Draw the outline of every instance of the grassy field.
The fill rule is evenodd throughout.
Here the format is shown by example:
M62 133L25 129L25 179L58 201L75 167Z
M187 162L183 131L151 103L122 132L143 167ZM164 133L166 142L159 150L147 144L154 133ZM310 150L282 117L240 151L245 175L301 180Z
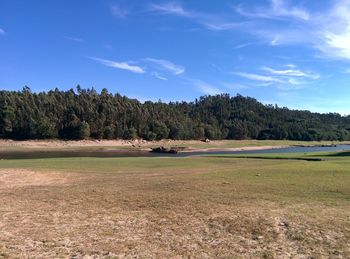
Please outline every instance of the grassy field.
M7 160L0 160L0 257L42 257L49 258L86 256L112 258L118 257L161 258L350 258L350 160L347 153L333 154L308 154L307 157L320 158L325 161L307 161L290 159L301 158L306 155L264 155L260 158L232 156L177 158L86 158Z

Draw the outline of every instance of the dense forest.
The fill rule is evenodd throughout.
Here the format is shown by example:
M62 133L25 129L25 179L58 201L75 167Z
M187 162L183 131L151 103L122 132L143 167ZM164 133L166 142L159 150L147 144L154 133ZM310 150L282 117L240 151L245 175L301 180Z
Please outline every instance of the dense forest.
M175 102L165 103L148 101L142 104L137 100L128 98L119 94L110 94L106 88L99 93L92 89L83 89L78 85L76 90L62 91L57 89L47 92L35 93L25 86L22 91L0 91L0 138L23 139L47 139L51 138L70 139L83 139L87 138L104 139L113 139L117 138L130 139L140 138L151 140L168 138L173 139L273 139L306 140L350 140L350 116L345 117L335 113L323 114L294 110L271 105L264 105L252 98L239 95L231 97L227 94L212 96L203 96L193 102Z

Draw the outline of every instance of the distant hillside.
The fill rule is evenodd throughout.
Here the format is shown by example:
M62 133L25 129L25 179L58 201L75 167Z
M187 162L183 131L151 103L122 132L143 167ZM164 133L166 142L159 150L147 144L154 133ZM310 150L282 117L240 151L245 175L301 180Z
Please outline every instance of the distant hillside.
M0 138L25 139L44 139L48 138L79 139L88 138L105 139L122 138L126 139L141 138L150 140L167 138L176 139L245 139L249 138L256 139L322 140L350 140L350 116L344 117L335 113L322 114L305 111L292 110L271 105L264 105L252 98L239 95L231 97L227 94L201 97L193 102L172 102L168 104L159 102L146 102L142 104L138 101L118 94L111 94L104 88L100 94L93 89L81 89L78 85L77 90L61 91L57 89L44 93L32 93L30 89L26 87L20 92L6 91L0 91Z

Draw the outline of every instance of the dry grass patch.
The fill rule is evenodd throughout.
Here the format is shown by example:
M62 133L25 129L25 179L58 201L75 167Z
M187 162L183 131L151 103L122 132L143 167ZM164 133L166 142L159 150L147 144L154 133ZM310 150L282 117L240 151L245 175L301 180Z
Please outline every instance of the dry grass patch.
M312 163L303 161L282 161L247 159L193 158L141 158L87 159L59 159L0 161L0 178L5 187L0 187L0 257L47 258L193 258L350 258L350 253L350 199L348 165L346 161ZM260 176L255 176L258 169Z
M17 188L29 186L46 186L65 185L72 184L77 181L68 175L69 174L46 171L37 171L25 169L21 169L15 168L17 169L0 169L0 189Z

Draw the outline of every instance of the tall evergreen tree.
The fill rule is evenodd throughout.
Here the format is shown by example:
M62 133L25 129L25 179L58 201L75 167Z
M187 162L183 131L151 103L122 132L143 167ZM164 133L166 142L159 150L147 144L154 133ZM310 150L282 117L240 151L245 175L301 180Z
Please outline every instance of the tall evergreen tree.
M292 110L271 105L264 105L252 98L239 95L231 97L227 94L212 96L203 96L193 102L177 102L165 103L148 101L142 104L137 100L128 98L119 94L112 95L106 88L99 93L93 88L85 90L79 86L75 90L61 91L57 88L48 92L34 93L26 86L20 91L0 91L0 138L26 139L47 138L78 139L90 138L105 139L121 138L132 139L140 137L151 140L167 138L176 139L245 139L249 138L268 139L313 140L350 140L350 116L342 116L336 113L322 114L306 111Z

